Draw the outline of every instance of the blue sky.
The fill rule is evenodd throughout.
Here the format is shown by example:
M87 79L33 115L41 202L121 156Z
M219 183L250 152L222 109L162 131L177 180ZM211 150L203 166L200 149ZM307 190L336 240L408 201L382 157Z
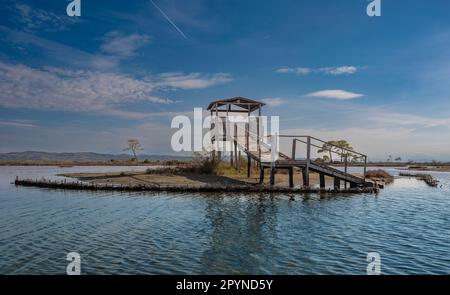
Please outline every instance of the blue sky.
M384 159L390 154L408 159L450 160L450 2L445 0L426 1L414 0L382 0L382 16L371 18L366 15L367 0L251 1L200 0L106 1L82 0L81 17L67 17L65 1L2 1L0 14L0 152L32 150L55 151L89 151L120 153L128 138L140 138L146 153L172 154L170 147L170 122L174 115L189 113L195 107L205 107L213 99L242 96L267 102L264 114L280 116L280 127L285 132L309 134L325 139L348 139L357 149L369 154L372 159Z

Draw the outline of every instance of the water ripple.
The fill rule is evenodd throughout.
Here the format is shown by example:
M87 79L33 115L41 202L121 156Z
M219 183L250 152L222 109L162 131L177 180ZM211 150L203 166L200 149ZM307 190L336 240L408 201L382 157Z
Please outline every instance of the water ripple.
M285 195L255 194L248 195L169 193L134 193L57 191L31 188L17 188L9 184L16 174L37 178L67 172L56 167L0 167L0 254L0 274L61 274L65 272L67 253L73 251L81 253L83 273L90 274L343 274L364 274L367 265L366 256L368 252L380 252L382 259L382 272L388 274L448 274L450 229L448 225L450 218L450 173L433 174L441 181L442 189L431 188L413 179L400 179L377 195L352 195L323 196L311 194L292 197ZM86 167L66 168L72 172L81 171Z

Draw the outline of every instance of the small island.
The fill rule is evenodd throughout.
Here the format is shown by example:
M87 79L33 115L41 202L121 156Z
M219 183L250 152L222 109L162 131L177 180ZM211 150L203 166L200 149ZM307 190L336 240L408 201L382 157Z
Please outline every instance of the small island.
M310 187L300 185L292 187L289 184L289 174L282 170L277 174L275 185L270 185L270 176L266 175L262 183L257 175L258 167L251 166L253 176L247 177L247 171L229 166L227 162L210 160L208 157L198 156L190 161L177 162L177 166L152 166L143 171L128 171L101 173L66 173L57 175L75 179L73 180L53 181L45 179L36 180L28 179L16 179L15 184L25 186L33 186L47 188L85 190L107 190L130 191L175 191L186 192L190 191L201 192L293 192L362 193L360 192L373 193L378 192L379 185L375 185L362 188L333 187L335 181L330 177L325 177L326 188L320 187L320 175L316 173L310 173ZM301 183L303 178L302 171L299 170L293 177L294 183ZM243 158L239 166L246 167L247 162ZM361 177L360 173L354 175Z

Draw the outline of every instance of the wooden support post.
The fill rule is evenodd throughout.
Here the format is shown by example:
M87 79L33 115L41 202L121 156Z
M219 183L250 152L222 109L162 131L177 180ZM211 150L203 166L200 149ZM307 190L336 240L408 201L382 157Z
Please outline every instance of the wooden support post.
M261 166L260 168L260 172L259 183L262 184L264 183L264 167Z
M340 179L336 177L334 179L334 189L340 189Z
M293 139L292 148L292 160L295 160L296 156L296 139Z
M346 174L348 170L348 163L347 158L348 160L347 155L345 155L344 160L344 170Z
M210 156L213 161L215 158L215 153L214 149L211 152ZM210 132L213 128L214 124L213 125L213 120L211 120L210 128ZM213 136L211 140L211 144L212 146L214 142L213 137L214 139L214 133ZM213 112L211 108L210 117L212 118L213 116ZM211 147L214 148L213 146Z
M293 167L289 167L291 168L288 168L289 174L289 187L292 188L294 187L293 174L294 170Z
M245 128L245 132L246 146L247 154L249 151L249 123L246 123Z
M257 150L259 162L261 161L261 156L260 139L260 122L261 110L259 110L259 116L257 118Z
M239 172L240 172L241 166L241 152L239 149L238 154L238 163L237 161L238 166L239 167L237 167Z
M234 155L232 150L230 153L230 166L233 167L234 167Z
M223 141L225 140L226 141L228 136L227 133L227 128L226 128L228 117L227 117L222 121L222 125L223 137L220 139Z
M238 160L237 143L237 126L235 122L234 127L234 148L235 164L235 168L238 169Z
M325 177L324 173L320 173L320 188L325 188Z
M247 159L247 178L251 177L250 176L251 170L251 159L249 155L250 151L249 139L250 127L249 123L246 123L245 128L246 147Z
M234 164L234 168L237 169L238 167L238 158L237 145L235 141L234 143L234 157L235 159Z
M302 175L303 185L304 187L309 186L307 179L307 175L306 168L303 168L302 171Z
M364 180L366 178L367 166L367 156L364 156L365 161L364 162Z
M348 172L348 166L347 155L345 155L344 160L344 170L347 175ZM347 181L344 181L344 188L347 189Z
M309 187L310 183L309 178L309 170L311 158L311 138L309 135L307 138L307 158L305 170L304 177L304 185L308 187Z
M275 185L275 168L272 166L270 169L270 185L273 186Z

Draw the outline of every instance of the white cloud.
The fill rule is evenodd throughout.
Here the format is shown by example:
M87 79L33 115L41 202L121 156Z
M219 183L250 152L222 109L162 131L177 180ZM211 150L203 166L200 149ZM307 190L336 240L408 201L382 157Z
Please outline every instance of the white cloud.
M146 113L130 112L120 110L120 106L124 104L143 102L161 104L168 104L174 101L153 95L157 89L200 89L231 81L230 77L226 74L203 74L199 73L187 74L163 74L159 76L148 76L138 79L124 74L114 73L103 73L80 70L68 70L63 68L49 67L38 69L26 66L0 62L0 106L8 108L21 108L86 112L92 112L119 117L138 118L147 117Z
M320 72L331 75L336 75L353 74L357 72L357 67L353 66L341 66L339 67L333 67L321 68L317 70L320 71Z
M292 73L300 75L306 75L314 73L318 74L333 75L337 76L338 75L344 75L355 74L358 70L359 68L355 66L340 66L336 67L326 67L318 68L296 67L282 67L275 70L276 73L286 74L288 73Z
M54 109L74 111L94 111L107 109L121 103L128 102L144 101L154 103L169 103L171 101L150 95L155 87L154 83L144 80L139 80L125 75L109 73L99 73L87 71L73 71L55 68L37 69L22 65L7 64L0 62L0 105L4 107L44 109Z
M14 127L21 128L33 128L37 126L31 121L27 120L10 120L8 121L0 121L0 126Z
M312 70L308 68L302 67L292 68L286 67L282 67L278 69L277 68L275 72L278 73L283 73L281 74L289 73L293 73L301 75L306 75L310 73L311 73Z
M350 92L343 90L321 90L323 91L319 91L308 94L305 96L311 97L324 98L328 98L341 100L345 100L352 99L364 96L363 94L356 93Z
M276 107L281 105L285 103L285 100L284 100L280 98L264 98L266 99L262 99L262 103L263 101L267 106Z
M209 87L230 82L233 80L230 75L226 73L207 74L197 73L193 73L187 74L176 72L178 73L164 73L159 75L160 80L157 84L166 87L170 88L189 89L200 89Z
M137 50L150 42L150 37L146 35L140 34L136 34L125 35L122 33L114 31L105 35L103 38L104 43L101 46L101 50L105 53L111 55L125 58L126 57L130 57L135 55L136 50Z

